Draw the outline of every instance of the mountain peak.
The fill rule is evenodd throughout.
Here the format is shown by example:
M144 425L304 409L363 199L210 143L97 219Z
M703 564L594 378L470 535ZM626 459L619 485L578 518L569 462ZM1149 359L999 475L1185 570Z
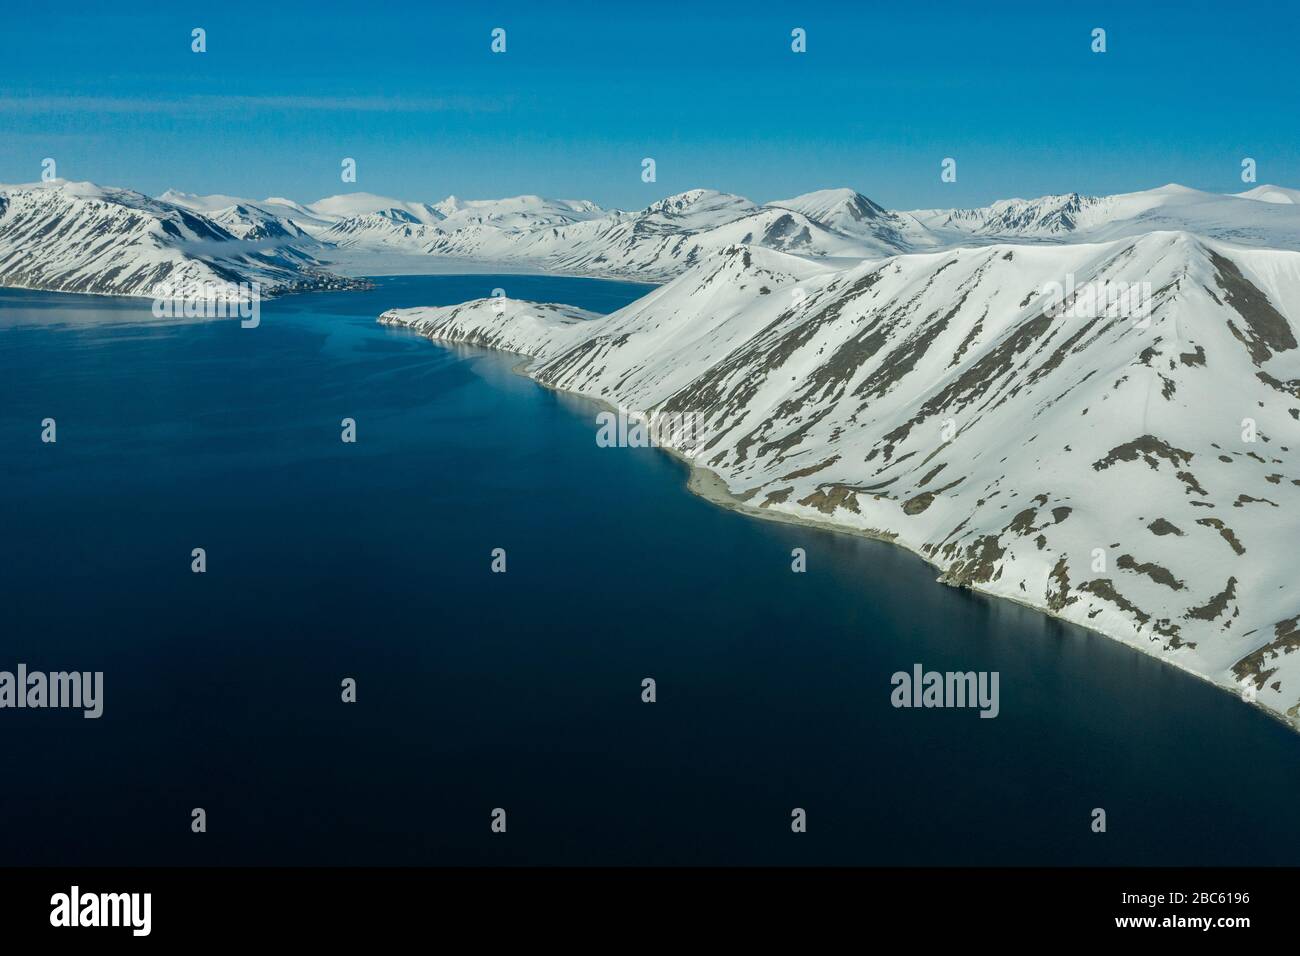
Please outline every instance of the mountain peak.
M1300 205L1300 190L1277 186L1265 183L1244 192L1234 194L1236 197L1274 204L1291 205Z
M717 190L697 187L667 196L652 205L667 204L679 205L685 203L693 203L709 197L726 195Z
M768 203L769 208L786 209L801 215L827 230L849 238L883 244L885 252L899 252L918 244L923 246L929 243L925 228L887 210L856 190L844 187L809 192L792 198Z
M326 197L306 206L314 214L334 219L345 219L379 213L388 217L413 222L432 224L443 218L443 214L427 203L404 201L367 192L353 192Z
M698 188L669 196L657 201L644 209L638 216L642 229L654 232L708 228L726 223L756 211L759 207L744 197L709 189Z
M845 220L856 222L890 218L890 213L861 193L846 187L812 191L789 199L771 201L768 205L797 211L830 228L837 228L836 223Z

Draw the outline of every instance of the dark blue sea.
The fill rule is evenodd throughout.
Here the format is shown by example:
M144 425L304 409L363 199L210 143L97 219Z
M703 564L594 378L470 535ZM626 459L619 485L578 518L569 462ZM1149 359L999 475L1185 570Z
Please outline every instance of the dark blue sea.
M1095 635L1020 607L936 584L934 569L889 544L742 517L687 493L685 467L654 449L597 447L594 405L546 390L512 371L517 357L439 345L374 321L388 307L461 302L503 288L511 295L611 311L644 293L644 286L549 276L383 277L372 291L287 297L263 305L261 325L153 320L147 302L0 290L0 669L103 671L104 716L88 721L77 711L0 709L0 864L1300 864L1300 736L1224 692ZM913 667L1000 672L1000 716L981 720L973 709L893 709L890 675ZM807 549L808 573L791 573L791 548ZM490 572L492 549L507 549L507 573ZM807 833L791 833L791 809L807 810ZM57 443L40 442L42 419L57 420ZM357 442L340 441L342 418L356 419ZM207 833L191 833L191 810L206 810ZM207 573L191 573L193 548L206 549ZM641 702L642 678L657 681L657 702ZM491 833L490 813L505 808L507 832ZM1092 809L1106 809L1107 832L1092 832ZM341 702L343 679L356 680L357 702Z

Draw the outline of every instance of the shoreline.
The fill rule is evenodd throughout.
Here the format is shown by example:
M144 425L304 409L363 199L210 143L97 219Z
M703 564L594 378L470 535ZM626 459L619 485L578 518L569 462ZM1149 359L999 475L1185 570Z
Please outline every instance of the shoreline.
M759 520L767 520L807 527L828 532L852 535L893 545L917 557L928 566L942 574L942 569L928 556L898 538L896 534L875 532L801 517L781 512L763 511L734 496L722 478L710 469L696 465L670 449L660 448L689 467L687 490L716 505ZM991 600L1007 601L1064 624L1078 627L1091 634L1095 634L1134 653L1172 667L1230 695L1280 723L1293 732L1300 733L1300 727L1284 714L1241 698L1234 685L1222 684L1169 658L1143 652L1133 645L1109 633L1064 617L1047 608L1007 595L1003 595L964 585L953 584L936 576L934 584L968 591Z
M0 284L0 292L11 291L45 293L53 295L84 296L145 302L154 301L158 296L143 293L127 292L111 292L61 289L5 284ZM376 286L372 284L343 287L324 286L298 289L278 289L266 292L262 297L265 302L297 295L305 295L326 292L357 292L372 291ZM351 281L370 278L363 276L354 278L340 277Z
M340 273L339 277L347 281L368 281L368 285L337 287L324 286L309 288L276 290L265 293L263 297L266 301L294 296L330 292L342 293L371 291L379 286L369 280L413 276L474 276L485 275L527 278L552 277L605 281L644 286L649 291L665 284L665 280L647 281L610 275L542 270L522 271L518 268L521 264L486 260L445 260L449 266L466 264L501 267L469 272L450 268L446 271L433 270L420 272L375 270L359 271L354 275ZM8 290L74 296L91 296L111 299L152 301L156 296L143 293L71 290L8 284L0 284L0 292Z
M349 256L320 260L345 277L368 278L389 278L397 276L457 276L498 275L502 276L571 278L618 282L657 288L672 280L668 278L649 280L602 272L571 271L547 268L543 265L525 260L500 260L448 257L423 254L389 253L371 250L357 250L348 267ZM407 268L397 271L392 271L402 267L420 268L414 272Z
M900 539L896 533L868 530L758 508L736 497L720 475L668 446L656 445L655 449L684 464L688 470L685 490L715 505L755 519L773 521L879 541L898 547L917 557L941 575L943 571L931 558ZM1078 627L1091 634L1095 634L1134 653L1168 666L1226 693L1279 723L1294 733L1300 734L1300 720L1293 720L1283 712L1271 710L1258 702L1244 700L1234 685L1224 684L1166 657L1144 652L1132 644L1110 633L1064 617L1044 607L1006 595L944 581L941 576L934 580L934 584L966 590L990 600L1005 600L1062 623ZM480 346L470 346L491 353L520 356L521 360L511 366L511 371L552 392L590 401L605 410L617 413L619 409L603 399L581 393L558 388L539 381L529 373L537 359L520 353ZM424 335L408 328L417 335L442 346L465 345Z

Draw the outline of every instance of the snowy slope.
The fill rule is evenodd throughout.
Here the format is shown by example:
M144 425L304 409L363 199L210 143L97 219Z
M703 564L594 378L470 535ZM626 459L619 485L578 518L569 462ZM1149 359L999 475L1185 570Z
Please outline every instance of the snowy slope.
M232 283L258 282L266 295L316 288L342 288L356 284L327 272L309 256L289 245L294 239L277 220L256 221L251 211L246 229L242 223L222 224L190 209L127 190L57 180L47 183L0 187L0 285L97 294L151 296L159 286L168 286L177 296L199 295L199 290Z
M158 196L159 201L191 210L215 221L219 221L237 235L275 221L285 234L301 239L328 228L334 222L334 218L324 218L312 212L309 208L285 199L269 199L257 201L219 194L197 195L170 189Z
M602 217L607 212L593 202L582 200L552 200L533 195L526 195L496 200L462 200L452 195L433 205L443 218L442 227L448 231L475 226L488 225L503 229L528 230Z
M179 235L148 240L126 234L139 223L129 215L119 223L97 222L94 229L122 230L122 242L69 272L47 255L81 255L85 250L32 248L45 234L37 223L9 233L6 250L12 284L61 282L66 288L138 288L144 278L181 267L138 263L140 242L162 248L149 254L164 261L179 255L194 274L225 271L292 288L317 281L294 275L332 268L351 273L440 271L454 264L667 282L733 244L761 247L840 267L899 254L1003 242L1059 244L1113 240L1163 230L1184 231L1245 245L1300 250L1300 192L1266 185L1236 196L1207 193L1174 185L1116 196L1088 197L1075 194L1004 200L982 208L892 212L851 189L825 189L760 206L743 197L710 189L695 189L661 199L638 211L606 210L586 200L555 200L529 195L492 200L407 201L358 191L304 204L281 198L249 200L227 195L201 196L170 190L154 201L131 192L84 185L80 197L66 187L57 187L71 200L107 202L181 222ZM178 249L209 229L212 242L243 241L247 245L208 246L202 256ZM133 250L129 267L118 260L126 248ZM6 187L24 193L48 187ZM65 215L51 206L40 215Z
M806 257L811 260L877 258L891 252L883 246L874 246L831 231L798 212L775 208L758 208L742 216L705 227L702 217L686 215L681 224L654 211L647 215L636 214L611 223L585 223L558 235L562 247L546 254L546 260L562 271L638 278L644 281L666 281L723 249L736 244L746 244Z
M937 233L967 233L978 236L1008 237L1058 238L1076 231L1085 210L1091 211L1104 200L1093 197L1083 197L1076 193L1041 197L1031 200L1016 199L1000 200L986 207L967 209L935 210L919 210L910 214Z
M1271 248L1300 249L1300 206L1276 200L1288 192L1277 187L1262 187L1253 194L1223 195L1170 184L1155 189L1100 197L1085 197L1076 193L1041 197L1033 200L1009 199L976 209L917 210L909 214L949 245L972 239L999 241L1010 239L1049 241L1093 241L1139 235L1158 230L1181 230L1231 242ZM1274 196L1273 201L1258 201L1264 196Z
M976 209L887 210L851 188L825 189L759 205L743 197L710 189L696 189L664 198L636 211L604 210L592 202L527 196L467 201L452 197L433 203L408 202L364 193L345 194L300 207L285 200L246 201L227 196L191 197L175 193L176 201L216 217L233 233L258 228L262 217L276 217L284 227L336 250L329 255L344 269L350 260L371 264L373 255L489 262L535 270L666 282L721 249L741 242L841 265L898 254L992 242L1094 242L1167 230L1181 230L1237 243L1272 248L1300 249L1300 191L1266 185L1235 196L1209 193L1171 184L1157 189L1095 198L1073 193L1029 199L1007 199ZM309 244L297 241L295 247L312 255Z
M275 218L288 234L306 237L321 236L343 221L373 219L388 224L435 224L446 218L436 204L405 201L363 192L335 195L306 205L281 198L252 200L218 194L202 196L169 190L158 198L163 201L188 208L212 218L220 218L249 225Z
M742 197L699 188L662 199L639 211L604 210L592 203L525 196L502 200L468 202L451 197L432 206L444 217L436 222L419 222L390 215L382 211L360 213L337 220L326 229L311 231L322 241L344 249L383 250L414 255L520 264L562 273L635 278L645 281L667 281L715 251L736 243L749 243L818 259L858 259L893 254L902 240L893 226L882 227L883 239L838 231L795 210L775 206L761 207Z
M1292 189L1270 185L1261 185L1244 192L1235 194L1237 197L1272 203L1287 204L1300 204L1300 190Z
M316 217L328 221L337 221L350 217L378 214L389 218L432 225L445 217L432 204L397 200L364 192L357 192L325 198L305 207Z
M530 374L551 387L582 393L641 414L689 416L700 424L699 442L678 449L719 478L744 508L783 519L818 522L892 539L933 561L945 581L1027 603L1101 632L1223 685L1300 726L1300 605L1290 560L1300 512L1300 253L1246 248L1174 231L1098 243L971 246L944 252L903 255L839 270L745 245L724 249L632 305L600 319L557 308L481 301L452 308L391 310L380 321L414 328L434 339L489 344L535 357ZM1151 283L1147 319L1092 309L1051 310L1045 289L1071 276L1080 288L1091 280Z
M639 211L603 210L591 203L545 200L535 196L468 202L453 197L431 206L443 219L404 217L377 208L336 219L326 230L310 229L313 235L341 248L527 265L530 269L665 282L730 244L745 243L831 263L874 259L899 253L1004 241L1057 243L1107 240L1162 230L1182 230L1238 243L1264 247L1300 249L1300 206L1290 203L1288 190L1268 186L1239 196L1221 195L1170 185L1156 189L1104 197L1088 197L1073 193L1029 200L1009 199L979 208L890 212L852 189L826 189L760 206L737 195L699 188L662 199Z
M890 212L854 190L841 188L815 191L786 200L773 201L766 205L794 210L825 227L840 234L880 244L896 252L906 251L938 245L940 240L910 214Z
M719 250L738 243L751 244L820 260L833 259L860 260L894 253L892 243L839 233L795 210L772 206L762 208L741 197L701 188L665 198L637 212L604 211L588 204L578 210L556 204L540 211L536 206L527 217L477 214L468 219L463 209L432 227L405 226L367 217L339 222L323 237L340 245L415 250L421 254L451 258L523 263L562 273L634 278L644 281L667 281ZM544 215L549 221L540 227L535 221Z
M463 201L453 196L428 206L436 218L416 219L381 210L355 214L334 220L323 230L313 230L322 241L344 250L385 251L414 256L432 256L502 262L523 261L542 267L557 244L552 238L553 231L577 223L619 216L586 201L550 200L535 196L521 196L498 200Z

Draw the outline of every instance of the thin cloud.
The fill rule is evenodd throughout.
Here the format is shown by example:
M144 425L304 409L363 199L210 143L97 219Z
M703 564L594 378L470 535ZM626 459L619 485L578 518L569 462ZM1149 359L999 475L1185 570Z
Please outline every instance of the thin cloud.
M9 96L0 96L0 113L180 113L203 111L237 111L262 110L286 112L299 111L384 112L420 113L425 112L498 112L508 107L506 100L472 97L410 98L406 97L362 96L232 95L200 95L177 98L74 96Z

